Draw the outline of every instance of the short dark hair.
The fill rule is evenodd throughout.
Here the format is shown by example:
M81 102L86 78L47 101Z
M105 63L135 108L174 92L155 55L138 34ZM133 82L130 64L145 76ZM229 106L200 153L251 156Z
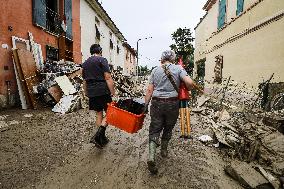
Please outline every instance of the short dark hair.
M99 44L93 44L92 46L91 44L90 51L91 55L96 54L100 54L102 51L102 49Z

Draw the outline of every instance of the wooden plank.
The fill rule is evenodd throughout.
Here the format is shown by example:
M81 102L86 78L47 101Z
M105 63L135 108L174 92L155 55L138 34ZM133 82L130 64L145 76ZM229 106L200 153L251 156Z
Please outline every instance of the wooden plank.
M65 95L68 95L76 93L76 90L73 85L70 81L66 75L65 75L63 76L62 76L55 78L55 80L58 84L62 90Z
M22 109L27 109L29 105L25 96L24 87L21 81L20 75L20 69L18 72L16 63L13 56L13 61L15 74L16 78L17 86L20 98ZM25 49L29 50L30 49L29 42L30 41L14 36L12 36L12 39L13 49Z
M26 83L24 81L24 77L23 73L21 69L20 62L18 55L18 49L15 49L12 51L13 55L14 64L15 74L16 72L17 83L21 100L22 105L22 109L25 109L32 108L32 104L31 100L29 96L29 94ZM23 100L24 102L24 103L22 102Z
M56 102L59 102L63 95L62 93L63 93L61 89L58 85L57 85L50 87L48 90L48 91L53 98L54 98Z
M33 108L36 109L37 109L38 105L35 94L33 92L33 86L35 86L39 84L39 80L37 76L37 70L35 62L33 56L31 52L23 49L19 49L18 51L18 55L21 67L22 73L23 71L24 80L27 86L28 90L29 96L31 99Z

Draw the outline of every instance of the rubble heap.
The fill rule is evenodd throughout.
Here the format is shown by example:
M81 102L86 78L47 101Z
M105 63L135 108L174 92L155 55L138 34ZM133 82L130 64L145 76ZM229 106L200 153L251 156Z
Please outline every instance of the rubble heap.
M220 100L203 96L197 100L197 107L194 107L192 110L200 120L200 124L207 125L209 130L204 130L204 135L199 137L199 140L215 147L221 147L223 154L232 161L232 165L226 168L227 173L244 182L245 178L239 178L238 171L238 166L234 166L236 160L249 163L242 163L242 165L248 169L252 165L262 171L264 177L270 174L269 178L275 178L270 184L279 186L278 178L284 175L284 137L283 133L284 123L284 110L271 112L266 112L258 108L250 109L245 109L236 107L232 108L228 106L220 106ZM242 184L248 187L252 187L248 181Z
M121 71L119 70L113 70L112 73L112 77L115 83L115 86L117 90L117 96L122 97L127 97L136 98L143 97L145 94L145 89L147 82L147 80L146 79L142 80L136 78L123 75Z

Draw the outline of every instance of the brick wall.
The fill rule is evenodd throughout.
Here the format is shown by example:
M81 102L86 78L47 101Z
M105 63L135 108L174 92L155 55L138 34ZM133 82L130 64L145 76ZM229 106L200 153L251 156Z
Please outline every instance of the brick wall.
M0 94L3 98L7 93L7 89L6 82L8 79L11 83L11 93L16 95L17 91L17 87L14 72L12 58L12 36L16 36L24 39L28 39L28 31L32 32L35 42L41 44L44 61L46 58L46 45L52 46L58 48L58 41L57 37L48 33L44 31L40 28L33 25L32 18L32 0L27 1L11 0L6 0L5 3L1 3L0 10ZM80 0L72 0L73 36L73 41L74 61L80 63L81 61L81 42L80 19ZM7 44L9 48L2 48L3 44ZM0 108L4 105L0 103ZM5 71L4 66L6 69Z

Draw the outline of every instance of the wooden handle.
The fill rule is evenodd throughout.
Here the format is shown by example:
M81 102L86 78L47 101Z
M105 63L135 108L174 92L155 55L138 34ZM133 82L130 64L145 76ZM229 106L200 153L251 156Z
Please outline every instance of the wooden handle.
M184 118L185 110L184 108L180 108L180 112L181 120L180 122L181 126L181 135L182 137L185 136L185 130L184 123L185 125L184 120L185 122Z
M187 128L187 136L189 136L191 131L190 124L190 111L188 106L186 109L186 120L187 124L186 122Z

